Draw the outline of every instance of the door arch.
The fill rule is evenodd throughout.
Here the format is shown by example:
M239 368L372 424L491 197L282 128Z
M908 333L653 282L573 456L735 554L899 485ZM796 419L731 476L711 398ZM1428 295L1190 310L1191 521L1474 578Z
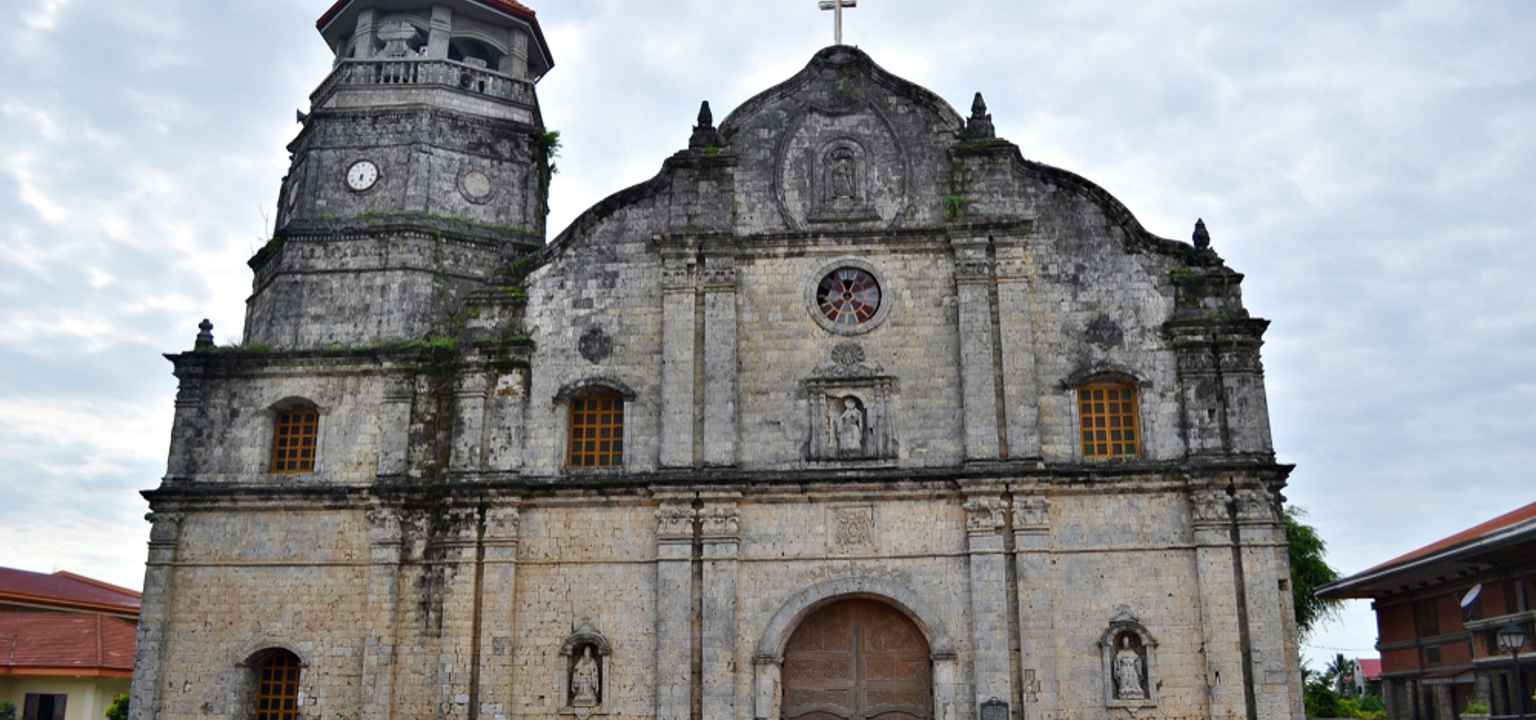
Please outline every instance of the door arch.
M850 598L830 602L807 615L792 633L783 652L781 716L783 720L931 720L933 716L933 671L930 646L921 629L899 609L872 599Z

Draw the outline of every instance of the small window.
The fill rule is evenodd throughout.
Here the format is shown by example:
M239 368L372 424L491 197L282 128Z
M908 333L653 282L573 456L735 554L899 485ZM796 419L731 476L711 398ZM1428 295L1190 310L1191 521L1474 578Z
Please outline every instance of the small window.
M24 697L23 720L64 720L67 702L67 694L50 694L26 693Z
M1415 606L1417 634L1421 637L1428 637L1440 634L1438 607L1436 599L1432 598L1418 601Z
M624 399L619 393L605 389L594 389L582 392L571 398L567 462L570 467L621 467L623 463Z
M1078 391L1080 429L1083 457L1093 459L1135 458L1141 454L1141 445L1137 388L1129 383L1100 383L1081 386Z
M253 720L295 720L298 716L298 697L301 669L299 660L293 653L280 649L267 652L258 663L256 668L258 685L255 700Z
M296 474L309 473L315 471L319 418L318 409L311 405L292 405L277 409L274 421L271 472L277 474Z

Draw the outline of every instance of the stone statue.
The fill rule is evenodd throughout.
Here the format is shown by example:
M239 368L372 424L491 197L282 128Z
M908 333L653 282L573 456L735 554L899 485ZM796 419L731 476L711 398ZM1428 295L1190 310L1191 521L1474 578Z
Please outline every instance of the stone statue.
M572 703L573 707L589 707L597 705L600 700L600 675L598 663L593 656L593 647L589 645L584 648L583 656L577 660L573 669L571 681Z
M850 397L843 400L844 408L837 421L836 434L837 444L840 454L847 455L861 455L864 450L865 415L857 400Z
M1138 651L1132 647L1130 635L1122 635L1120 648L1114 656L1113 667L1114 678L1118 689L1117 698L1123 700L1145 700L1146 693L1142 685L1141 657Z
M852 200L857 199L857 191L855 173L855 159L852 152L845 148L834 150L831 156L829 197L833 200L840 200L845 199Z

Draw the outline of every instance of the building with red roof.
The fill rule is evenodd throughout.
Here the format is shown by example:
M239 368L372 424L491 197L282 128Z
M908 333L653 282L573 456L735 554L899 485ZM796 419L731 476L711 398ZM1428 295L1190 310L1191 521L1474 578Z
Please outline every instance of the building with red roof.
M100 720L114 696L128 691L134 663L135 636L141 601L141 593L68 572L46 574L0 567L0 702L15 703L19 720Z
M1523 713L1536 713L1536 656L1517 666L1512 655L1498 646L1497 633L1506 628L1523 630L1528 640L1518 654L1536 654L1536 644L1530 640L1536 615L1536 503L1531 503L1342 579L1320 590L1319 596L1331 599L1372 599L1378 623L1379 676L1390 719L1397 720L1457 720L1472 703L1487 704L1494 717L1518 717ZM1361 660L1367 682L1372 673Z

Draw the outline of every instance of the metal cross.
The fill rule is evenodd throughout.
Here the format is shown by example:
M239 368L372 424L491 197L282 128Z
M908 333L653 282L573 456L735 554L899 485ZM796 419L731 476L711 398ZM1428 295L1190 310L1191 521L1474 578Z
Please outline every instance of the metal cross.
M819 8L824 11L833 11L835 16L835 45L843 45L843 8L856 8L858 0L819 0Z

